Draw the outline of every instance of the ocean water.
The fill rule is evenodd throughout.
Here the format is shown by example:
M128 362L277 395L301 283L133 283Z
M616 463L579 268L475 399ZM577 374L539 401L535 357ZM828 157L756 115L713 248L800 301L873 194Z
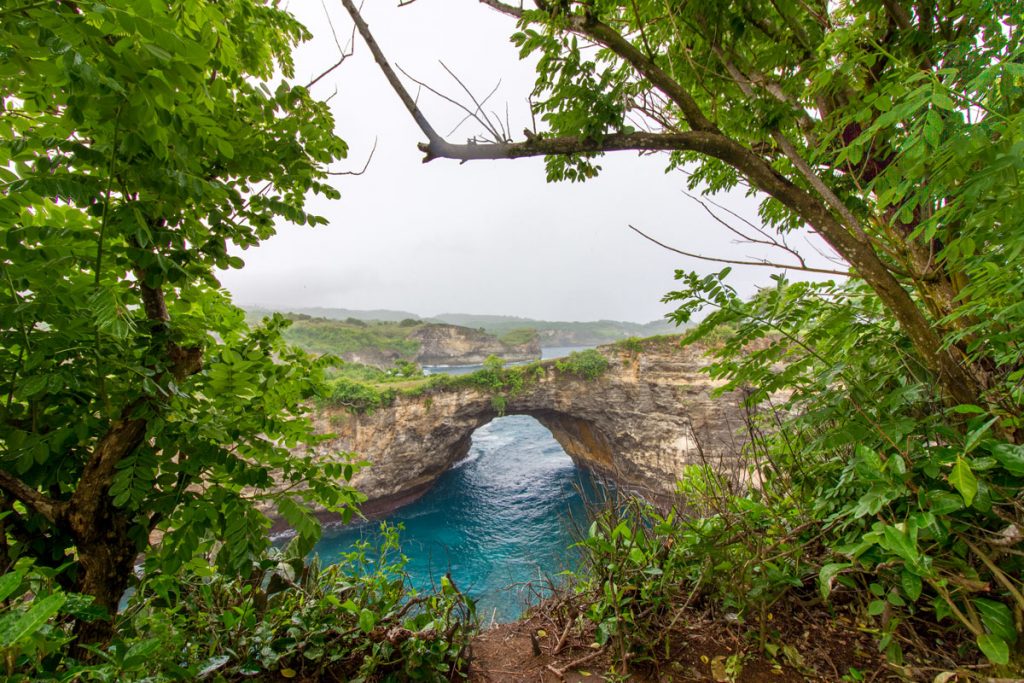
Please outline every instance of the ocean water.
M439 478L435 486L419 500L394 512L384 520L405 526L400 536L412 587L422 590L438 584L447 571L461 590L477 600L478 612L484 623L510 621L518 617L530 601L532 592L525 587L531 581L540 589L546 576L558 581L560 572L574 565L578 555L570 547L573 541L570 515L578 521L584 519L584 498L593 497L596 486L587 473L577 468L544 426L529 416L511 416L498 418L475 431L468 456ZM325 564L336 560L358 540L376 540L381 519L356 526L328 528L316 549Z

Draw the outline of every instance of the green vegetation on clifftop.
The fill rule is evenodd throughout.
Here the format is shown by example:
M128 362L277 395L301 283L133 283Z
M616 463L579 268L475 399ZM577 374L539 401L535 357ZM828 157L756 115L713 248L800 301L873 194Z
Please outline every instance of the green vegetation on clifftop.
M370 351L392 352L405 359L412 359L420 348L420 342L409 338L409 334L420 325L403 325L399 322L379 322L369 323L337 321L324 318L313 318L299 314L290 316L294 323L285 331L285 339L311 353L340 355L353 352Z
M598 350L591 349L574 353L562 359L544 361L508 366L501 359L494 356L487 358L482 368L472 373L461 375L438 374L427 376L410 372L406 374L396 371L384 371L353 364L344 364L341 368L342 375L328 381L329 389L322 400L324 405L344 408L354 414L369 413L392 404L399 395L421 396L432 392L473 388L490 394L496 412L504 414L507 402L552 371L590 381L599 378L610 366L608 359Z

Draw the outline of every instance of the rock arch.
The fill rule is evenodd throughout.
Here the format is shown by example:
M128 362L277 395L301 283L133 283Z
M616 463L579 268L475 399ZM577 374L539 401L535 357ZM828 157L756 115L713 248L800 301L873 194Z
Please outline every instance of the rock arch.
M700 370L705 362L702 347L679 347L678 337L645 342L640 348L611 345L597 349L609 360L609 370L591 381L557 370L553 362L543 363L544 373L517 395L508 398L504 413L530 415L544 425L578 465L584 466L655 497L672 493L680 471L688 464L710 462L719 467L735 467L742 444L743 414L738 394L711 397L717 384ZM353 451L373 464L358 473L352 483L370 497L365 509L371 512L409 502L423 493L448 468L468 453L473 432L499 415L489 393L470 387L441 387L419 396L398 396L391 406L366 414L353 415L341 409L326 410L317 415L319 429L337 435L318 447L326 452Z

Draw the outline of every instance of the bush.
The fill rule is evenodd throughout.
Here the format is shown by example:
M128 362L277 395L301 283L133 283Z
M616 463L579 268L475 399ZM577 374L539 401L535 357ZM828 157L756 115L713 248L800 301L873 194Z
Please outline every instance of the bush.
M326 404L337 407L344 407L354 414L371 413L378 409L389 406L393 403L397 395L397 390L391 388L379 389L372 385L342 377L330 381L330 392L326 400Z
M729 481L705 465L693 465L684 472L679 483L680 500L687 506L684 513L674 508L666 514L637 497L609 499L600 510L592 510L589 528L581 532L577 547L583 551L583 562L571 578L579 613L593 625L597 644L608 647L616 662L643 661L665 657L671 646L671 624L680 618L681 610L692 609L694 614L706 610L728 615L731 621L756 627L763 647L772 636L767 612L786 590L803 586L805 578L814 578L813 567L806 562L803 544L809 537L794 533L794 510L753 496L733 495Z
M633 336L635 337L630 337L620 340L615 343L616 347L631 354L640 354L643 350L643 339Z
M594 380L603 374L609 367L609 360L596 349L589 349L584 351L572 352L567 358L556 361L555 366L560 372L572 374L586 380Z
M880 303L862 282L789 283L780 278L750 301L743 301L716 276L683 276L688 288L669 297L686 303L679 313L683 319L701 304L717 308L688 335L688 340L704 339L724 328L731 332L714 350L710 374L723 382L721 391L744 391L751 414L752 452L762 487L736 500L747 506L772 501L774 515L787 506L798 512L798 524L822 546L812 566L825 599L838 587L861 607L860 618L876 627L881 648L896 665L903 661L903 644L939 637L947 643L969 639L990 662L1014 673L1022 639L1019 629L1024 606L1019 580L1024 570L1024 555L1006 549L1019 544L1020 519L1024 519L1024 446L1012 443L1013 433L989 408L971 405L948 406L940 401L934 378L915 360L912 347L895 323L882 315Z
M468 644L476 630L475 607L446 576L437 592L419 595L407 587L404 556L399 552L397 528L382 525L383 539L377 549L361 543L334 565L322 569L317 559L304 562L309 546L296 541L256 561L245 579L218 574L206 560L197 559L176 575L154 574L145 577L119 618L117 639L106 648L93 648L93 662L77 661L67 650L72 637L63 615L87 611L89 599L59 591L43 572L24 563L0 579L0 590L11 591L15 601L0 618L8 680L69 679L92 681L186 681L209 677L223 682L259 678L314 680L448 680L464 672Z

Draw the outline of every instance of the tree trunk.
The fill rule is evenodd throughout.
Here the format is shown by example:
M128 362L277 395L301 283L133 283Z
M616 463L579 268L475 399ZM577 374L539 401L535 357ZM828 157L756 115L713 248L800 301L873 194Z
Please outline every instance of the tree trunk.
M103 492L103 503L96 508L96 515L86 534L76 542L80 569L76 591L94 598L94 605L105 610L108 617L87 622L79 621L75 626L77 656L89 656L83 649L83 645L108 643L113 635L113 626L120 601L129 583L138 551L128 532L132 523L127 514L114 508L108 493Z

